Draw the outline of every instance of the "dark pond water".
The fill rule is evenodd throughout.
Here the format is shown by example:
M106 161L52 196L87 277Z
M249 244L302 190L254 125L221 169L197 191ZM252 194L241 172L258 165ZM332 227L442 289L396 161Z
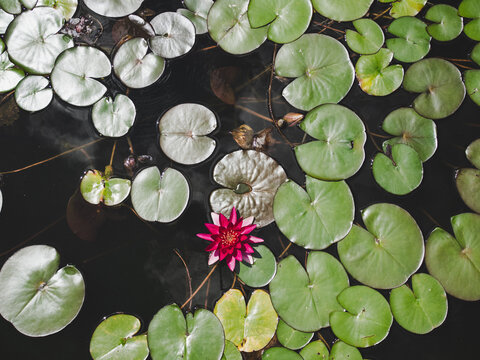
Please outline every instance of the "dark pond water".
M0 320L0 359L89 359L89 342L91 334L103 317L118 312L135 314L143 320L145 330L152 316L163 306L173 302L182 303L189 297L184 267L173 250L177 248L189 265L194 289L208 272L205 242L195 237L208 219L208 196L216 186L211 177L212 167L224 154L239 149L228 132L245 122L257 131L268 127L269 123L239 108L222 103L210 89L210 73L219 67L234 66L239 74L240 83L246 82L262 72L271 62L274 45L266 42L259 51L241 57L231 56L218 49L200 51L214 44L208 35L198 36L194 49L186 56L169 62L161 80L150 88L129 92L138 110L137 122L130 134L135 153L152 155L154 163L161 168L172 166L182 171L190 181L192 196L187 211L173 224L144 224L126 206L115 209L88 207L77 193L82 172L90 168L102 169L109 162L113 141L106 139L84 149L31 169L0 178L4 204L0 217L0 266L6 261L11 249L26 241L30 244L48 244L59 250L62 264L74 264L82 271L87 287L84 307L74 322L58 334L44 338L31 338L21 335L7 321ZM463 153L467 145L480 136L480 110L468 97L455 115L437 122L439 146L435 156L424 165L425 176L421 186L411 194L401 197L388 194L376 185L370 169L370 159L377 152L371 138L366 143L367 158L361 171L347 181L355 197L357 222L361 223L360 210L375 202L390 202L400 205L412 214L427 237L437 222L451 232L449 217L469 211L457 194L454 181L454 168L470 166ZM48 109L34 114L19 112L9 100L0 107L0 171L15 169L50 157L76 146L98 139L87 109L72 108L56 98ZM449 297L449 313L445 324L426 336L410 334L394 324L387 339L378 346L362 351L366 359L478 359L478 324L480 320L480 307L477 302L469 303ZM197 102L207 106L218 114L221 126L215 135L219 145L214 155L205 163L189 167L171 163L159 150L156 122L163 112L173 106L185 102ZM385 98L367 97L356 83L342 104L354 110L373 132L381 133L380 125L387 114L398 107L410 105L414 96L401 90ZM237 90L237 104L267 116L266 98L269 76L268 72ZM212 276L208 287L204 287L195 298L193 305L212 309L214 303L231 285L233 277L225 266ZM298 167L291 149L281 142L270 146L268 153L282 164L291 178L301 184L305 177ZM449 44L434 43L429 56L466 58L475 44L463 36ZM288 242L273 223L257 233L278 256ZM123 139L118 142L113 165L117 175L127 175L122 162L129 154L128 143ZM281 98L282 82L273 80L274 113L279 117L292 110ZM172 11L182 5L178 0L146 1L145 6L158 12ZM100 17L105 33L98 45L111 48L112 22ZM284 133L293 141L301 141L303 134L298 128L288 128ZM303 261L306 251L294 246L290 252ZM332 343L335 336L327 329L321 332ZM111 92L123 91L116 82L110 82ZM335 253L335 245L327 251ZM380 146L382 139L375 139Z

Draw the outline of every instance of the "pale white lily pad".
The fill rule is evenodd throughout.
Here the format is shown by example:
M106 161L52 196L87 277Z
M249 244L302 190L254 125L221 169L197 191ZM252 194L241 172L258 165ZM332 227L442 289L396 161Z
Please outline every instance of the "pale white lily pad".
M16 88L15 95L15 99L18 106L24 110L32 112L41 110L47 107L51 102L53 98L53 90L48 87L49 81L45 77L32 75L23 79Z
M9 59L7 52L3 52L0 56L0 94L8 92L14 89L17 85L24 77L25 75L23 71L15 66Z
M93 11L101 15L111 17L121 17L126 16L135 12L139 9L142 4L144 0L84 0L85 5Z
M115 137L120 137L126 134L133 125L136 117L136 109L134 103L126 95L118 94L113 101L111 97L106 97L100 100L93 106L92 115L93 124L99 133L104 136Z
M12 14L20 14L22 10L21 5L22 7L22 5L19 0L0 0L0 8L4 10L6 12Z
M60 11L63 16L67 21L71 18L72 18L76 11L78 4L78 0L38 0L37 6L47 6L52 7Z
M0 8L0 34L4 34L9 24L13 21L14 17L15 16L6 12Z
M181 8L176 11L186 17L194 24L196 30L196 34L203 34L208 32L207 21L208 14L210 9L214 3L212 0L184 0L184 4L186 7L186 9Z

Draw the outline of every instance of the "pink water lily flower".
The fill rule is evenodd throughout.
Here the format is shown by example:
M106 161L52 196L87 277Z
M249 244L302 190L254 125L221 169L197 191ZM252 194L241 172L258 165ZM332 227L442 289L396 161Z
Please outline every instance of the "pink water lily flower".
M245 218L238 218L236 209L233 206L229 220L223 214L211 213L213 224L205 223L205 225L210 232L209 234L199 233L197 236L212 243L204 250L211 252L209 258L208 264L211 265L219 261L225 260L230 270L234 270L236 261L245 261L253 265L253 258L251 254L255 252L250 244L260 243L265 240L248 234L257 227L253 223L254 217Z

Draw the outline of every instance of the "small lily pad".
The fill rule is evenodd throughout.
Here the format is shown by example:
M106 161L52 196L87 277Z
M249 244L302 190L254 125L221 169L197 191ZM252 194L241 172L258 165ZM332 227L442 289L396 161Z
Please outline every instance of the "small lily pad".
M131 184L130 180L118 178L107 178L100 172L96 170L89 170L82 179L80 186L80 190L84 199L88 202L95 205L101 202L108 206L114 206L123 202L128 196L130 194Z
M254 263L250 265L244 262L238 262L236 270L240 279L247 285L251 287L258 288L263 287L269 284L276 274L277 266L276 260L274 254L264 245L259 245L254 248L257 254L253 254L253 259Z
M478 169L464 168L459 170L456 174L456 183L457 189L462 199L469 208L478 213L480 213L480 170Z
M329 316L332 311L341 311L342 307L337 301L337 295L349 285L348 277L342 265L331 255L325 252L315 251L309 253L306 271L294 256L290 255L279 263L277 274L269 285L272 302L281 319L294 329L305 332L313 332L330 325Z
M248 10L249 0L216 0L209 12L207 20L208 30L211 37L225 51L229 53L238 55L248 53L258 48L267 38L268 27L262 27L254 30L250 25L247 12Z
M11 256L4 264L0 272L0 314L20 332L25 335L35 337L47 336L58 332L64 328L76 318L83 304L85 292L85 284L81 274L72 264L59 269L59 254L54 248L44 245L35 245L21 249Z
M137 335L141 328L141 323L139 319L131 315L121 314L117 314L109 317L100 323L93 333L90 344L90 354L94 360L143 360L147 359L149 352L147 341L147 335Z
M277 338L281 345L289 349L293 350L297 350L302 348L308 344L313 337L315 333L302 332L295 329L291 327L282 320L280 320L276 332Z
M359 54L376 54L384 44L385 38L382 28L372 19L360 19L354 21L353 25L357 31L355 31L348 29L346 32L346 41L351 50Z
M12 14L20 14L22 11L22 5L19 0L0 0L0 8L4 10L6 12Z
M396 205L385 203L381 203L370 206L362 211L362 217L367 230L354 224L347 237L338 243L337 247L340 260L350 274L356 279L366 285L381 289L390 289L403 285L413 273L417 271L423 261L424 253L423 235L416 222L407 211Z
M136 115L136 109L134 104L126 95L118 94L113 101L111 97L106 97L100 100L93 106L92 115L93 124L99 133L104 136L115 137L120 137L126 134L133 125Z
M463 29L463 18L458 15L458 10L452 6L444 4L437 4L430 8L427 12L425 16L426 19L433 22L433 24L428 25L427 28L428 33L435 39L439 41L450 41L458 37L461 33Z
M431 37L426 30L427 26L424 22L417 18L409 16L406 16L393 21L388 28L389 33L397 37L386 40L386 44L389 49L393 51L395 59L399 61L410 63L416 62L424 58L430 50L430 43Z
M399 88L403 81L404 71L402 66L398 64L389 66L393 58L393 52L387 49L380 49L376 54L370 55L364 55L359 58L356 65L356 73L361 87L363 91L370 95L377 96L385 96L390 94Z
M133 13L137 11L145 0L88 0L84 0L85 5L90 9L95 12L103 16L114 17L123 17Z
M318 11L322 15L330 19L337 21L352 21L360 18L364 16L368 11L370 7L374 0L312 0L313 5L316 11Z
M300 351L300 355L302 356L303 360L328 360L329 358L329 351L327 347L321 340L319 340L311 342L307 345ZM357 359L353 359L351 360L355 360Z
M480 70L467 70L464 74L464 78L466 89L467 92L470 97L476 104L480 106Z
M418 14L423 8L427 2L427 0L397 0L393 2L392 7L390 14L392 17L397 18L408 16L414 16Z
M280 347L274 347L267 349L262 355L262 360L303 360L303 358L297 353L296 352L286 348Z
M402 327L411 332L419 334L426 334L441 325L446 318L448 306L446 294L441 284L434 278L427 274L419 273L412 276L412 289L405 285L392 290L390 296L390 303L393 315L395 319Z
M344 98L354 83L354 70L347 50L340 42L329 36L318 34L305 34L293 42L282 46L277 55L275 62L276 75L296 79L286 86L282 93L287 102L299 109L308 111L322 104L331 103L337 103Z
M404 80L404 88L408 91L418 93L422 93L414 100L413 107L422 116L432 119L440 119L451 115L459 108L463 101L465 96L465 88L460 71L452 64L446 60L435 58L429 58L418 62L412 65L406 72Z
M337 341L332 347L329 360L361 360L363 359L361 354L357 348L349 345L341 341Z
M157 55L169 59L181 56L189 52L192 48L195 42L195 27L189 19L179 13L173 12L165 12L158 15L150 21L156 34L153 38L150 38L149 43L151 50Z
M476 168L480 169L480 139L477 139L468 146L466 150L466 156L468 159Z
M53 90L48 87L49 81L44 77L31 75L20 81L15 91L15 99L18 106L24 110L32 112L41 110L47 107L51 102L53 98Z
M281 232L292 242L307 249L321 250L344 238L350 230L354 219L354 201L349 186L343 181L335 182L323 181L306 176L306 191L293 181L288 181L279 188L275 197L273 208L275 220Z
M479 65L480 65L480 43L476 43L478 44L473 48L471 55L471 59Z
M184 4L186 7L186 9L183 8L177 9L177 12L189 19L194 25L196 30L196 34L203 34L208 32L207 23L207 19L209 11L212 6L215 2L212 0L184 0Z
M194 314L188 313L185 318L180 308L177 305L173 304L164 307L155 315L150 323L148 330L148 345L150 349L151 356L153 360L177 359L192 360L210 359L215 360L220 360L223 354L225 345L225 339L222 325L216 316L210 311L203 309L197 310Z
M480 243L478 235L480 232L480 215L469 213L465 213L451 217L451 221L455 237L451 236L448 232L440 228L435 228L428 238L426 246L426 263L429 273L438 280L449 294L460 299L470 301L480 300Z
M274 336L278 321L278 317L272 305L270 297L268 293L262 290L257 290L253 292L247 306L242 293L236 289L231 289L224 294L216 303L214 311L215 314L223 325L225 332L225 338L237 346L240 351L245 352L257 351L265 347Z
M458 13L461 17L472 19L466 24L464 28L464 32L467 36L476 41L480 41L480 3L476 0L463 0L459 6Z
M8 54L6 51L0 54L0 94L9 92L14 89L15 89L19 82L25 77L25 73L21 69L17 68L9 59Z
M357 347L369 347L377 344L384 340L388 334L393 321L393 317L388 303L380 293L366 286L353 286L342 291L337 297L338 301L346 311L335 311L331 313L330 319L332 330L339 339L348 344Z
M14 19L14 15L6 12L0 8L0 34L4 34L9 25L13 20Z
M38 0L37 5L38 6L47 6L52 7L60 11L63 16L67 21L71 19L75 13L77 9L78 4L78 0Z
M300 125L301 129L317 140L295 147L295 154L298 162L303 171L309 175L324 180L342 180L353 176L361 167L365 159L364 146L366 139L365 127L362 121L354 112L343 106L334 104L326 104L316 108L308 113Z

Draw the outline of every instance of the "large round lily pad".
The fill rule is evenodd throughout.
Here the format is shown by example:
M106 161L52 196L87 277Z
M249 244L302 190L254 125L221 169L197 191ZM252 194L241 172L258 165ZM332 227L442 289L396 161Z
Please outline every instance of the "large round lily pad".
M106 178L103 174L96 170L89 170L82 179L80 186L80 190L84 199L88 202L95 205L101 202L108 206L114 206L123 202L128 196L130 194L131 184L130 180L118 178Z
M9 60L8 54L6 51L0 54L0 94L9 92L17 87L18 83L25 77L24 71L18 68Z
M296 352L286 348L280 347L274 347L267 349L262 355L262 360L303 360L303 358L297 353Z
M18 331L28 336L37 337L53 334L63 329L75 319L83 304L85 292L85 284L81 274L72 264L59 269L59 254L54 248L44 245L34 245L19 250L6 261L0 272L0 313L7 321L11 322Z
M374 0L312 0L313 5L316 11L317 11L322 15L330 19L337 21L352 21L360 18L364 16L368 11L370 7Z
M207 22L209 33L213 40L217 42L220 47L225 51L232 54L244 54L252 51L258 48L267 38L268 27L262 27L254 30L250 25L247 12L248 10L249 0L216 0L209 12Z
M190 20L195 26L196 34L203 34L208 32L207 23L207 19L209 11L212 6L215 2L212 0L184 0L184 4L186 7L186 9L182 8L177 9L177 12L181 14Z
M420 60L426 56L430 50L430 42L431 38L426 29L427 25L419 19L414 17L406 16L395 20L391 23L388 29L389 33L396 36L395 38L386 39L386 44L389 49L393 51L395 59L403 62L412 63Z
M301 129L317 140L295 147L295 154L300 167L309 175L324 180L340 180L348 178L355 174L361 167L365 159L364 146L366 139L365 127L362 121L354 112L343 106L334 104L325 104L310 111L300 125Z
M480 105L480 70L467 70L464 74L464 78L466 89L467 92L471 99L478 105Z
M278 76L296 79L284 88L282 93L288 103L297 108L308 111L319 105L329 103L337 103L345 97L354 82L354 70L347 50L340 42L329 36L318 34L306 34L293 42L282 46L277 55L275 63L275 71Z
M104 136L115 137L120 137L126 134L133 125L136 117L136 109L134 103L126 96L122 94L118 94L113 101L111 97L106 97L100 100L93 106L92 113L93 124L99 133Z
M302 348L310 342L314 335L314 333L304 332L299 331L291 327L282 320L280 320L277 329L276 333L278 341L285 347L293 350L297 350Z
M212 312L202 309L197 310L194 314L188 312L186 319L178 305L172 304L164 307L154 316L148 328L148 345L150 349L151 356L153 360L177 359L192 360L202 360L206 359L221 360L225 345L225 339L222 325L218 319Z
M182 164L190 165L199 163L210 157L216 148L216 141L207 136L217 128L217 120L215 114L203 105L191 103L178 105L168 110L162 117L159 122L160 142L160 146L163 152L172 160Z
M27 111L33 112L41 110L47 107L53 99L53 89L48 88L49 82L45 77L32 75L23 79L16 88L15 95L15 99L19 107Z
M250 150L239 150L226 155L215 166L213 173L213 179L224 188L215 190L210 194L210 203L213 211L228 216L233 206L245 218L253 216L258 227L263 227L274 221L273 210L273 202L275 194L279 186L286 181L287 177L285 171L275 160L261 152Z
M418 62L412 65L406 72L404 80L404 88L408 91L418 93L422 93L414 100L413 107L422 116L433 119L439 119L444 118L452 114L459 108L463 101L465 96L465 87L460 72L456 66L445 60L436 58L429 58Z
M190 190L188 182L182 173L172 168L167 168L162 174L156 166L144 169L137 174L132 184L131 197L133 207L140 217L149 221L157 221L163 223L167 223L175 220L183 213L188 203L190 195Z
M380 203L370 206L362 211L362 217L367 230L354 225L347 237L338 243L338 252L342 263L350 274L356 279L364 284L375 288L388 289L397 287L405 283L411 275L417 271L423 261L424 251L423 235L415 221L408 212L396 205L384 203Z
M306 270L294 256L290 255L279 263L276 276L269 285L270 292L273 304L280 317L290 326L300 331L307 332L317 331L321 328L329 326L329 316L332 311L341 311L342 307L337 301L337 295L349 285L348 277L342 265L332 256L322 251L309 252Z
M84 0L85 5L92 10L97 13L104 16L113 17L122 17L126 16L135 12L139 9L142 4L144 0Z
M480 170L478 169L464 168L457 171L456 176L456 183L457 189L462 199L469 208L478 213L480 213Z
M477 168L480 169L480 139L478 139L474 141L467 147L465 154L466 152L466 156L471 163Z
M273 208L275 220L280 230L290 241L307 249L321 250L344 238L351 229L354 217L354 200L349 187L344 181L334 182L322 181L306 176L306 191L293 181L288 181L279 188L275 196Z
M395 319L402 327L411 332L419 334L426 334L441 325L444 321L447 315L448 304L445 292L441 284L434 278L427 274L419 273L412 276L412 289L405 285L392 290L390 296L390 305Z
M355 347L347 344L342 341L337 341L332 347L329 360L363 360L362 356L359 350Z
M315 341L311 342L307 345L300 351L300 355L302 356L303 360L329 360L329 351L326 345L320 340ZM351 360L356 360L355 358Z
M231 289L224 294L217 302L215 306L214 312L223 325L225 333L225 338L237 346L240 351L245 352L257 351L265 347L273 337L277 328L278 318L277 314L273 308L269 294L262 290L257 290L253 292L247 306L242 293L236 289Z
M78 4L78 0L38 0L37 5L38 6L47 6L52 7L60 11L63 16L67 21L71 18L72 18L76 11Z
M141 328L141 323L139 319L134 316L125 314L117 314L109 317L100 323L93 333L90 344L90 354L94 360L144 360L148 357L149 353L146 334L141 335L137 335Z
M14 17L15 16L6 12L0 8L0 34L4 34L9 24L13 21Z
M444 4L437 4L429 9L424 18L434 23L427 26L428 33L435 39L439 41L450 41L458 37L461 33L463 29L463 19L458 14L458 10L452 6Z
M463 0L460 4L458 10L459 15L466 18L472 19L465 25L464 30L465 34L472 39L476 41L480 41L480 3L476 0Z
M357 347L369 347L377 344L385 339L388 334L393 321L393 317L388 303L380 293L366 286L353 286L342 291L337 297L338 301L346 311L335 311L330 314L330 321L332 330L339 339L348 344Z
M464 300L473 301L480 300L480 240L478 235L480 232L480 215L469 213L465 213L451 217L451 221L455 237L451 236L448 232L440 228L436 228L430 235L427 241L426 248L426 255L425 259L428 270L442 285L448 294Z
M253 248L257 253L252 254L254 263L252 265L245 262L238 262L236 270L240 279L248 286L258 288L263 287L269 284L276 274L277 266L276 260L274 254L264 245L260 245Z
M347 43L351 50L359 54L374 54L379 51L383 44L384 44L385 38L382 28L372 19L360 19L353 22L356 31L347 29L345 38Z

